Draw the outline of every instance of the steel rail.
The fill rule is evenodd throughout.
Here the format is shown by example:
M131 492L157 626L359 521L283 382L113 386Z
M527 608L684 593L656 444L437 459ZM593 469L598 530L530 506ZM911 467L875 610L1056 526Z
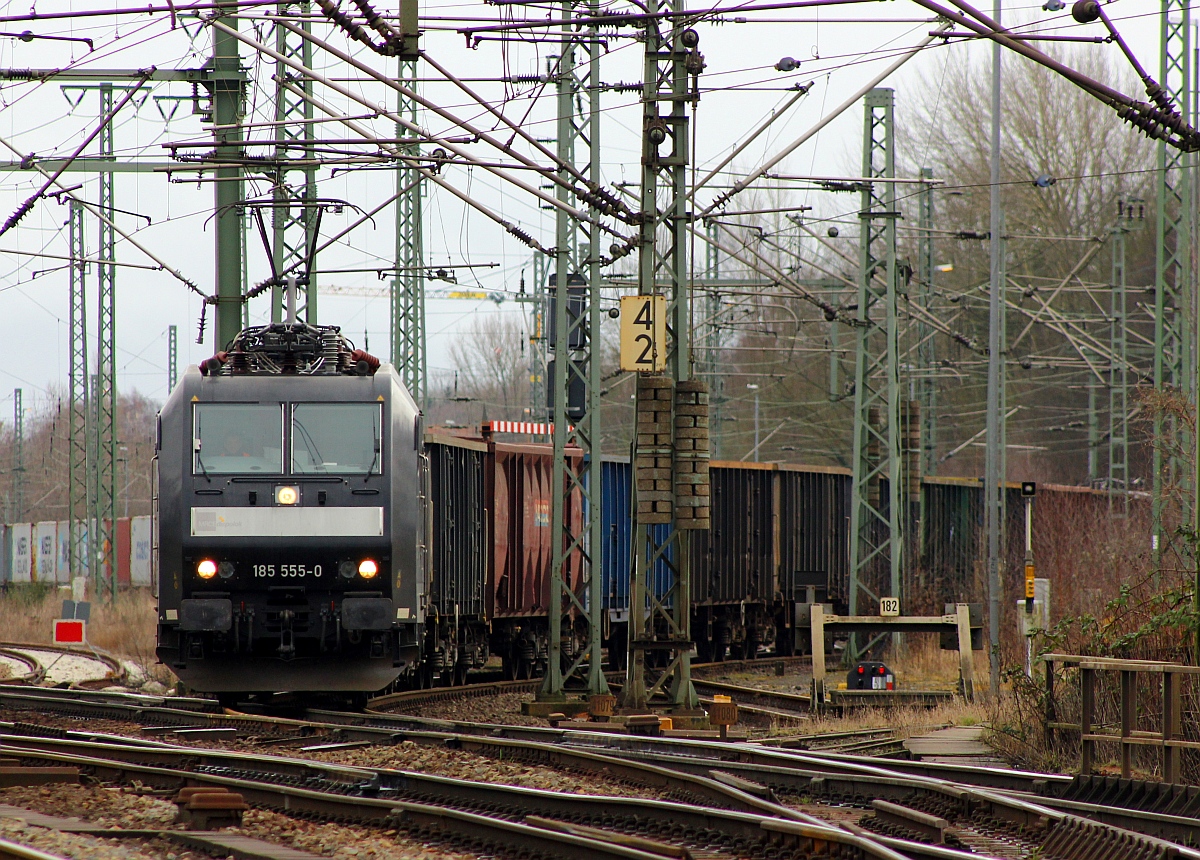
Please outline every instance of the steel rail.
M452 837L468 836L486 845L498 843L514 850L531 850L550 856L586 860L596 857L618 860L662 860L662 856L620 846L603 841L559 833L513 821L435 805L339 794L286 785L280 785L253 778L228 776L131 763L116 759L31 749L0 742L0 749L28 758L68 763L102 780L126 784L134 781L162 788L178 789L190 785L212 785L240 794L247 803L300 816L313 816L325 819L350 820L396 828L425 828L443 835L447 842Z
M688 791L723 802L750 803L747 811L778 815L779 806L743 791L756 783L800 793L824 792L835 798L873 798L888 790L900 801L915 791L935 799L949 810L960 809L964 803L989 809L996 820L1014 822L1021 827L1038 827L1040 821L1075 821L1073 828L1088 817L1115 829L1185 842L1197 834L1196 819L1071 801L1070 808L1039 797L1028 789L1044 794L1070 783L1070 778L1047 774L890 760L882 767L879 760L814 751L804 753L717 742L621 737L544 729L493 727L498 730L557 736L558 744L497 737L476 737L437 731L396 731L387 729L262 718L218 716L162 708L126 709L187 718L209 717L212 721L254 727L302 727L347 738L365 738L375 743L407 740L511 758L515 756L576 769L622 773L621 778L669 789L690 775ZM229 762L235 755L140 740L109 738L99 748L114 749L113 743L135 746L141 755L223 756ZM292 762L293 776L311 779L314 772L353 774L364 770L307 761L272 758L277 762ZM18 746L48 745L53 739L11 735L10 741ZM993 785L990 790L948 779L965 777ZM120 712L121 708L111 703L94 703ZM592 751L603 743L603 754ZM0 691L0 700L12 697ZM1200 852L1184 856L1200 858Z
M933 805L939 815L966 820L983 813L994 822L1015 827L1020 834L1045 831L1048 839L1055 827L1075 826L1085 820L1151 840L1161 840L1182 851L1200 838L1200 822L1193 818L1109 807L1104 805L1044 798L1033 794L969 787L938 779L909 775L898 775L888 768L876 765L856 767L837 772L730 762L687 755L644 752L625 752L637 760L691 773L728 774L773 790L799 796L821 797L862 806L872 800L887 798L906 806L915 793ZM1190 850L1177 856L1200 858L1200 851Z
M0 839L0 860L68 860L67 856L60 854L52 854L33 847L14 842L8 839Z
M257 756L181 747L151 749L61 739L0 736L0 751L24 759L72 764L99 778L126 783L134 780L166 788L198 783L218 786L240 793L249 802L296 814L346 818L393 826L409 817L451 816L455 825L463 821L476 827L495 828L494 818L481 816L470 808L498 810L492 814L525 817L531 809L570 820L606 822L609 827L634 826L660 828L654 833L666 833L681 827L707 839L716 836L731 844L753 841L775 844L781 832L806 840L857 847L862 857L897 860L905 856L873 839L842 831L825 822L793 811L790 818L657 800L562 793L394 770L346 767L272 756ZM529 847L527 825L505 820L503 824L521 847ZM292 784L280 784L263 778L274 773L288 777ZM389 791L421 799L381 797ZM621 853L598 856L644 856Z
M205 717L201 725L208 728L230 723L315 730L322 736L331 736L340 741L364 740L376 744L393 744L406 740L428 745L461 749L498 758L520 758L591 773L614 774L637 784L682 794L728 808L804 821L803 816L706 776L684 778L679 772L640 762L631 762L599 751L574 748L542 741L481 737L444 732L398 731L394 729L316 723L292 720L255 719L243 714L234 718L183 712L176 712L192 718ZM6 736L26 738L31 742L48 740L35 735L37 726L27 725L25 734ZM168 754L175 748L160 744L138 743L143 750L151 746ZM163 709L153 708L142 711L161 717ZM192 748L183 748L193 756L199 754ZM209 750L208 755L223 755ZM7 698L0 691L0 700Z
M0 655L8 659L23 664L27 670L23 675L0 680L0 684L7 685L30 685L38 683L44 677L45 669L41 662L27 654L13 648L0 645Z
M116 658L104 652L90 647L78 648L67 646L0 642L0 649L12 657L22 653L28 656L28 652L42 652L91 659L104 665L109 669L105 679L95 679L95 682L119 683L126 678L127 672L123 664ZM42 664L42 676L50 668Z

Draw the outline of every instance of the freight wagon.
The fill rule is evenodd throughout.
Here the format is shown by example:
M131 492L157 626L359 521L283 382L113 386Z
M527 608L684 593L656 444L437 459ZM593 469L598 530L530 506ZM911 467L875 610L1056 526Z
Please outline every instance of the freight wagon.
M779 654L804 653L808 650L807 609L817 601L846 612L849 594L851 475L847 469L715 461L712 465L712 530L691 533L692 628L699 660L757 655L764 646ZM431 593L439 623L431 651L441 671L454 666L457 677L499 653L510 677L543 671L547 649L546 597L551 566L549 516L552 455L550 445L503 443L428 435L432 471ZM926 478L910 511L914 521L906 542L905 609L915 612L940 612L945 602L979 601L984 594L981 576L985 550L980 482L963 478ZM611 667L621 668L627 644L632 527L631 471L627 459L605 456L601 471L603 636ZM1043 486L1038 493L1042 511L1053 505L1094 516L1108 496L1085 488ZM1008 567L1018 570L1023 536L1022 504L1017 485L1006 488ZM671 585L668 564L658 564L650 587L663 596ZM572 655L581 643L569 625L564 649ZM578 524L583 513L573 504L570 514ZM573 559L570 577L581 574Z
M527 678L544 671L548 652L548 599L552 554L552 452L550 446L477 440L430 433L426 437L430 468L429 558L431 567L425 641L426 671L447 680L462 679L469 669L482 667L493 653L501 657L506 678ZM569 558L566 575L572 589L578 586L583 570L583 558L577 551ZM574 660L583 641L572 628L564 631L564 656ZM584 515L579 493L569 500L565 515L577 529ZM577 467L580 454L567 452L571 468Z

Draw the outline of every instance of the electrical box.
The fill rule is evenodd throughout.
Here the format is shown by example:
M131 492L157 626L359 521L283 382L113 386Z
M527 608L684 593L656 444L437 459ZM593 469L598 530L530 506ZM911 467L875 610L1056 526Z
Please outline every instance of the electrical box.
M586 281L578 274L568 275L567 284L568 299L567 310L569 349L583 349L587 342L587 305L588 293ZM556 349L557 341L557 301L556 296L557 274L552 272L549 276L548 286L547 347L552 350Z
M568 372L569 376L567 390L566 416L569 421L579 421L585 413L586 407L586 385L585 380L581 373L586 373L586 366L578 367L572 362L568 362ZM546 370L546 386L547 420L552 423L554 419L554 412L556 400L555 377L555 366L558 359L552 358L547 361Z

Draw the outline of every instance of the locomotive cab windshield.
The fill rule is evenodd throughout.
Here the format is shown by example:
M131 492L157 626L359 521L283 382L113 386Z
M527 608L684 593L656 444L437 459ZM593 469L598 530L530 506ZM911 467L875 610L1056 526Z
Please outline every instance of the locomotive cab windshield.
M194 408L194 473L216 475L247 473L281 474L283 470L283 429L282 404L235 403L195 403Z
M293 474L348 474L359 475L378 474L382 468L380 422L381 410L378 404L356 404L305 403L292 405L291 438L291 468Z

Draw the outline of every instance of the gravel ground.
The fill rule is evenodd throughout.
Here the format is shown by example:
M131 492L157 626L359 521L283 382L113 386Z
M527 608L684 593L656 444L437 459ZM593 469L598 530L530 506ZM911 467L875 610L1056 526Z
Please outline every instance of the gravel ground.
M505 693L495 696L464 697L460 700L436 702L397 708L388 712L436 719L495 723L504 725L523 726L546 726L547 722L543 719L526 716L521 713L521 703L534 701L535 696L531 693Z
M31 826L19 819L0 818L0 838L36 848L49 853L78 860L181 860L211 860L208 856L181 849L165 841L155 840L102 839L81 834L63 833L55 830Z
M477 782L499 783L572 794L601 795L663 799L663 794L653 789L632 785L595 774L583 774L557 770L540 765L531 765L437 747L421 746L409 740L395 746L362 748L304 755L323 761L372 768L391 768L423 772Z
M252 837L342 860L466 860L470 856L425 845L397 832L300 821L273 812L252 810L246 813L242 827L229 829ZM53 786L0 789L0 802L62 817L73 817L115 828L130 829L175 829L176 804L156 797L142 796L128 790L94 786ZM32 827L11 819L0 819L1 832L7 838L86 860L173 858L177 860L198 856L174 845L170 853L139 853L127 843L61 833Z
M655 798L663 798L663 794L654 790L589 773L583 774L542 765L534 765L435 746L426 746L407 741L395 746L381 746L307 753L288 748L273 749L269 746L236 740L215 742L210 739L177 739L170 735L145 735L138 724L125 722L39 713L28 711L0 709L0 721L35 722L40 726L156 739L175 745L313 759L336 764L407 770L473 781L499 783L569 793Z
M98 681L106 679L110 670L108 665L90 656L40 650L33 647L21 647L20 652L29 654L47 668L43 684L50 686L61 684L75 684Z

